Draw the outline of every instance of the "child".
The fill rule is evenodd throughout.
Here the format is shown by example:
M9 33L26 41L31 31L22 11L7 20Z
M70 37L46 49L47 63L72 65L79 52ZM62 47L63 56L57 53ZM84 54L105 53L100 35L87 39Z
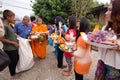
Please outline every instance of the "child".
M8 10L4 10L3 15L4 21L4 25L5 33L4 37L0 38L0 39L3 43L3 50L7 53L11 60L11 62L9 66L9 70L12 77L14 77L14 78L18 76L18 74L17 76L15 71L17 63L19 59L18 51L18 47L19 47L17 39L15 33L14 34L13 30L9 24L14 22L14 19L15 15L12 11Z

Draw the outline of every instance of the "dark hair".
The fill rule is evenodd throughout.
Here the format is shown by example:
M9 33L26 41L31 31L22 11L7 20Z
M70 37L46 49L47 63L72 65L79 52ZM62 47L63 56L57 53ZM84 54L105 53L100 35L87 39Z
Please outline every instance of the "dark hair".
M112 3L112 9L111 18L113 22L113 30L114 30L116 34L120 34L120 9L119 11L120 7L120 0L113 0Z
M14 16L15 14L10 10L4 10L3 13L3 18L6 19L7 19L8 16Z
M34 16L30 16L31 23L32 22L36 20L36 17Z
M69 23L68 27L69 25L69 29L76 29L76 17L74 16L70 16L68 17Z
M61 21L63 26L64 22L64 19L60 16L56 16L55 21L56 19L55 24L57 28L58 31L59 29L59 22Z
M113 29L113 23L112 22L108 22L106 27L105 30L108 30L109 28Z
M89 29L90 25L88 19L86 17L82 17L80 20L80 27L78 31L78 33L76 39L77 40L80 35L80 32L85 32L85 33L89 32Z

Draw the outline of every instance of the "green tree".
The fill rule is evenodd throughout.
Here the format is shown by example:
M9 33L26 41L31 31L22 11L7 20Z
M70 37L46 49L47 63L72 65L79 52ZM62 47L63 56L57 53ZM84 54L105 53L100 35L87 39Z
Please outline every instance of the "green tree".
M32 7L34 12L36 13L34 14L42 18L43 20L44 21L48 23L50 23L54 22L54 18L59 15L59 16L63 16L61 17L67 18L69 14L70 16L71 12L70 11L71 7L70 9L71 5L70 7L71 3L71 0L35 0L35 2Z
M0 11L0 14L4 13L2 12L4 11Z
M72 0L72 5L71 10L72 8L72 14L76 16L78 18L83 17L81 16L86 16L86 13L90 10L91 6L92 8L93 0Z

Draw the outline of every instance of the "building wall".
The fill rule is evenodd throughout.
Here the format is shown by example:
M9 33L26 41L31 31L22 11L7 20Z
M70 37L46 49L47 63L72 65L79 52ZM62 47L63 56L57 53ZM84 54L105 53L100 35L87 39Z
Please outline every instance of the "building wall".
M0 11L4 11L6 9L12 10L16 14L17 17L22 18L24 15L28 15L28 16L33 15L35 13L32 11L32 8L29 3L25 3L26 1L28 1L28 0L24 0L25 2L21 2L17 0L0 0ZM29 0L30 1L30 0Z

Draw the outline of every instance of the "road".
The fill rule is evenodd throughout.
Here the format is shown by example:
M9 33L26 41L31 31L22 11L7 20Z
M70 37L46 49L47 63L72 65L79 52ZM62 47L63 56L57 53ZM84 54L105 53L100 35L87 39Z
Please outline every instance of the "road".
M56 57L55 57L53 52L54 50L54 48L53 47L48 45L47 48L47 55L45 59L40 59L36 57L35 60L35 64L30 70L22 72L20 78L21 79L13 79L16 80L75 80L74 77L74 73L73 71L71 76L63 76L62 73L62 69L58 69L56 65L57 65ZM94 80L94 74L96 69L97 59L97 53L96 51L92 51L92 54L91 52L93 62L90 70L89 74L88 74L84 76L84 80ZM0 73L0 80L12 80L9 74L8 68L7 68L1 72ZM65 58L64 60L64 65L66 65Z

